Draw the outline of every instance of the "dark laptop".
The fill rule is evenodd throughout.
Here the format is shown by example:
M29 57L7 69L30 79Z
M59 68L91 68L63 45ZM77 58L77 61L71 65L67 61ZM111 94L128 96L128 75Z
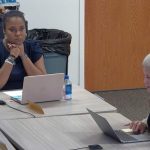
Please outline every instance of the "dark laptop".
M106 119L100 115L88 109L87 109L90 114L93 118L99 127L103 132L105 135L109 136L118 141L122 143L130 143L143 142L150 141L150 133L138 134L138 135L136 134L132 134L126 133L121 130L114 130Z

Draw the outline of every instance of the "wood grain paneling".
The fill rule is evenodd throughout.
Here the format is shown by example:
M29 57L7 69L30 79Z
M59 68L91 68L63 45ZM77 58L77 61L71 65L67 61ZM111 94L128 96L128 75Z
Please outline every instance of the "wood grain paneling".
M143 87L143 76L142 67L141 63L145 55L150 52L150 0L86 0L85 3L85 88L91 91L106 90L128 89L133 88L139 88Z

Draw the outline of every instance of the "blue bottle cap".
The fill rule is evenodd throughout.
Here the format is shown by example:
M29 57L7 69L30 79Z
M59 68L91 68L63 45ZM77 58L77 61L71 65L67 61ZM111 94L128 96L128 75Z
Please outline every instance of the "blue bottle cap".
M69 79L69 76L67 75L65 75L65 79Z

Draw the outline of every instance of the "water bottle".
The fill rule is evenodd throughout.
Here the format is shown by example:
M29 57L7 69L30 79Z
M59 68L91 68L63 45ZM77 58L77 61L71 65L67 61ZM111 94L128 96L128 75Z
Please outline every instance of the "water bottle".
M6 3L6 0L1 0L1 3L4 4Z
M5 3L16 3L16 0L5 0Z
M65 75L64 84L64 95L65 93L64 98L66 100L71 100L72 98L72 84L70 80L68 75Z

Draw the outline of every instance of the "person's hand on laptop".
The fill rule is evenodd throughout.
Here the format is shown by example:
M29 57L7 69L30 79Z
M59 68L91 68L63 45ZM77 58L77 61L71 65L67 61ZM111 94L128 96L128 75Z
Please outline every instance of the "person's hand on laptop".
M130 129L134 130L133 131L133 133L138 134L144 133L147 128L147 124L145 122L141 121L133 121L130 123L126 125L129 125Z

